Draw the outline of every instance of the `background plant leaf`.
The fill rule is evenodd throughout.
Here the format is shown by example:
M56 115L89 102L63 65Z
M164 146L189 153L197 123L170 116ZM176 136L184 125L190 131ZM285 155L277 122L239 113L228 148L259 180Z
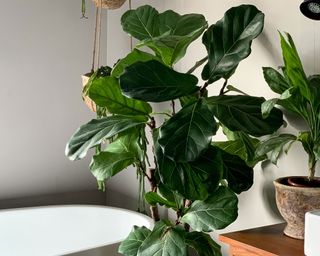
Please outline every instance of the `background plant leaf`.
M195 231L186 234L186 242L188 246L192 248L196 251L198 256L222 256L221 250L221 246L214 241L210 236L210 235L200 232L195 232Z
M202 76L203 80L207 80L210 84L222 78L228 79L235 71L240 61L249 56L251 52L251 46L252 40L260 34L263 28L264 22L264 14L258 10L255 6L249 5L243 5L229 9L225 14L224 18L213 25L205 32L202 40L208 52L209 59L202 72Z

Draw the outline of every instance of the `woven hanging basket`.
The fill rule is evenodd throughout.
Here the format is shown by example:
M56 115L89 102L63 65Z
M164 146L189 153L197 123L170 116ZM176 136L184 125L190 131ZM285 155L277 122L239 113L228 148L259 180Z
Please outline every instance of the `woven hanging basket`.
M127 0L92 0L95 4L96 6L101 7L107 9L117 9L121 7L124 3Z
M87 96L83 94L82 96L85 103L91 111L96 112L96 104ZM90 75L92 74L85 74L81 76L82 80L82 84L84 88L85 86L88 82L90 78Z

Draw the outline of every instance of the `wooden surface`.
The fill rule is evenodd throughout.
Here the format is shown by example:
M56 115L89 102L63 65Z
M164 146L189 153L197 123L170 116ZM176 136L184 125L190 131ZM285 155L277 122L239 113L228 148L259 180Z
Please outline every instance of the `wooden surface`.
M240 231L231 233L223 234L219 236L221 241L230 245L230 255L235 256L304 256L304 241L291 238L284 235L283 230L286 224L279 224L275 225Z

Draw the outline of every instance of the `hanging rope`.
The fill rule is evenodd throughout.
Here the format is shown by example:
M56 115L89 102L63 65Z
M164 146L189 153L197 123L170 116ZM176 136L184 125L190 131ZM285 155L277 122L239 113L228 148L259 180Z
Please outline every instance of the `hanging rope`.
M97 6L96 8L96 12L95 16L96 18L95 22L94 37L93 56L91 72L93 73L99 66L100 62L100 51L101 33L101 20L102 16L101 3L102 0L100 0L100 6Z

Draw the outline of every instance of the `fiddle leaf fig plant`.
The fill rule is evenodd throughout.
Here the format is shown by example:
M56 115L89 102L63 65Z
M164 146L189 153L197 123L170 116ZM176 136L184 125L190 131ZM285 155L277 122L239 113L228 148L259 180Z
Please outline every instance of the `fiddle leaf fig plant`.
M121 19L123 30L139 41L134 50L116 63L109 74L101 75L98 69L86 87L86 95L95 102L98 108L102 108L104 114L80 127L71 138L66 148L66 154L72 161L84 158L90 148L96 149L89 169L97 179L100 188L104 188L105 182L129 166L136 168L140 184L140 195L150 206L150 213L156 223L152 230L142 227L134 227L132 231L119 247L119 252L127 256L173 255L178 256L185 256L189 250L203 256L221 255L220 246L206 233L219 229L225 228L237 218L238 204L237 194L249 189L253 182L253 166L266 156L256 158L255 151L259 141L256 137L274 133L283 123L282 112L276 108L271 108L267 116L262 116L261 105L265 102L264 98L246 95L236 88L228 84L228 80L236 70L241 61L250 55L252 41L261 33L264 23L264 14L253 5L243 5L229 9L222 19L209 27L203 15L197 14L180 15L170 10L160 13L151 6L146 5L126 12ZM201 36L207 55L195 61L195 65L187 71L176 70L174 64L183 58L189 45ZM161 219L158 212L158 206L168 207L177 213L177 220ZM208 87L222 78L223 82L219 95L209 95ZM223 141L214 141L215 135L221 128L229 140ZM201 81L192 73L204 64ZM167 107L159 112L158 102L168 102ZM155 157L151 164L148 155L151 151ZM150 183L150 191L145 191L145 181ZM144 202L139 202L139 210L143 211ZM152 139L145 134L149 128ZM149 53L144 51L149 48Z
M261 143L256 151L257 155L264 155L270 152L271 154L270 159L275 165L280 155L283 150L287 151L294 142L300 142L308 156L309 173L308 176L309 180L313 180L315 176L316 161L320 160L320 103L319 99L320 93L320 75L314 75L307 77L297 50L292 37L287 33L284 35L280 34L282 52L284 64L281 68L280 72L270 67L263 68L264 77L269 86L274 92L280 94L279 98L270 99L262 104L262 114L267 117L275 105L279 105L286 110L296 115L305 121L308 130L300 131L297 135L287 133L273 136Z

